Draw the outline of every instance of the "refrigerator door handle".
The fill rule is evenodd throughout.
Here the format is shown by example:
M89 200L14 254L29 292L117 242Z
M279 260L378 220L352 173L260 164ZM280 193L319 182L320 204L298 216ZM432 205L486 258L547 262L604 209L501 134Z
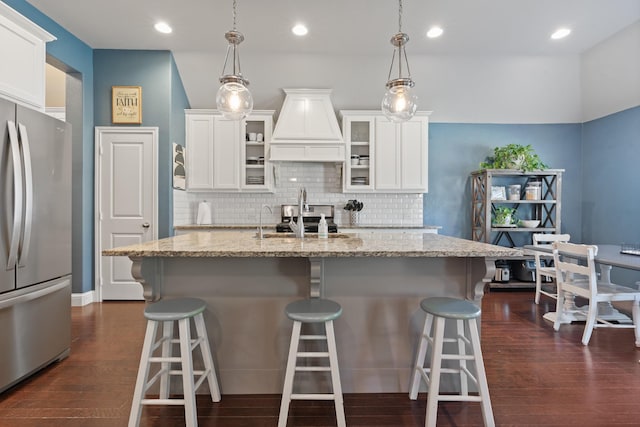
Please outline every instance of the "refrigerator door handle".
M22 224L23 194L22 163L20 157L20 151L16 127L14 121L8 121L7 124L8 129L10 146L12 155L13 167L14 194L13 223L12 232L10 240L9 252L7 264L7 271L15 268L17 262L19 242L21 235Z
M33 217L33 175L30 150L27 129L25 125L19 123L18 126L24 164L25 200L24 225L24 229L18 261L20 266L23 266L28 257L31 236Z
M0 299L0 310L12 307L18 304L20 304L40 298L58 291L70 285L69 279L67 279L53 285L40 289L36 291L26 292L21 294L17 296L12 296L5 299Z

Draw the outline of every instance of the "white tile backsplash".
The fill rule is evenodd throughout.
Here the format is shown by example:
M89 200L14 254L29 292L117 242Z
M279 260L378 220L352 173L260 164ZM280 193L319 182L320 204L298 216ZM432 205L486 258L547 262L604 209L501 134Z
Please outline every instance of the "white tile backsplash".
M186 225L195 224L198 205L203 200L211 202L213 223L223 225L252 225L258 223L259 210L263 204L270 206L273 211L271 215L266 209L263 213L263 220L266 225L280 223L280 204L297 204L298 189L303 185L307 191L307 200L309 204L331 204L335 206L335 222L340 226L350 225L349 212L343 209L348 199L357 199L365 204L359 215L359 225L423 226L423 194L342 193L341 167L331 163L317 163L287 162L276 165L276 183L274 193L255 193L189 192L173 190L174 225Z

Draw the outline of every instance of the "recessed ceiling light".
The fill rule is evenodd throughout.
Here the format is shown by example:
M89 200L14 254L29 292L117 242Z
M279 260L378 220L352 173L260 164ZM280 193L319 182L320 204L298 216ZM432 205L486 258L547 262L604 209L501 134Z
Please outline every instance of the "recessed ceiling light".
M426 34L428 38L435 38L440 37L443 33L444 32L442 28L437 26L434 26L429 29Z
M571 30L567 28L558 28L550 37L555 40L561 39L567 36L571 33Z
M301 24L297 24L291 29L292 33L298 36L303 36L307 34L308 33L308 29L305 25Z
M159 32L166 34L172 33L172 29L167 23L163 22L159 22L154 25L154 28Z

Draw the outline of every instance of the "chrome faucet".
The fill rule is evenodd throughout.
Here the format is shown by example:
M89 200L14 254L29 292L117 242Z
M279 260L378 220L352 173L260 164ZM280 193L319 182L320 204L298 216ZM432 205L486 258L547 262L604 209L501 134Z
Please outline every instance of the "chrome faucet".
M292 220L289 225L296 237L300 238L304 238L304 229L303 212L308 211L309 209L307 201L307 192L305 187L300 187L298 194L298 218L297 223Z
M257 236L259 239L263 239L264 235L263 234L263 224L262 215L264 208L268 209L271 214L273 213L271 207L265 204L262 206L260 210L259 217L259 226L257 232Z

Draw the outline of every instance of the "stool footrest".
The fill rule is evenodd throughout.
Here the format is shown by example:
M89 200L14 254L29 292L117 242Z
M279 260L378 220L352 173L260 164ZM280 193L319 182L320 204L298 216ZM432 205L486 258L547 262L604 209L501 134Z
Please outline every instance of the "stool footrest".
M304 357L309 358L325 358L329 357L329 353L327 352L298 352L297 355L298 358Z
M474 356L472 355L462 355L446 354L442 354L441 358L443 359L441 360L475 360Z
M142 399L140 403L143 405L153 406L154 405L177 405L184 406L186 400L182 399Z
M179 357L168 357L154 356L154 357L147 358L149 362L158 363L165 362L180 363L182 359Z
M300 340L325 340L327 339L326 335L301 335L300 338Z
M310 367L303 366L299 366L294 369L297 371L312 371L316 372L323 371L331 371L331 367L313 366L308 366Z
M335 394L331 393L332 394L291 394L291 400L335 400Z
M478 402L482 401L481 397L480 396L470 395L444 395L438 394L437 397L438 401L461 401Z

